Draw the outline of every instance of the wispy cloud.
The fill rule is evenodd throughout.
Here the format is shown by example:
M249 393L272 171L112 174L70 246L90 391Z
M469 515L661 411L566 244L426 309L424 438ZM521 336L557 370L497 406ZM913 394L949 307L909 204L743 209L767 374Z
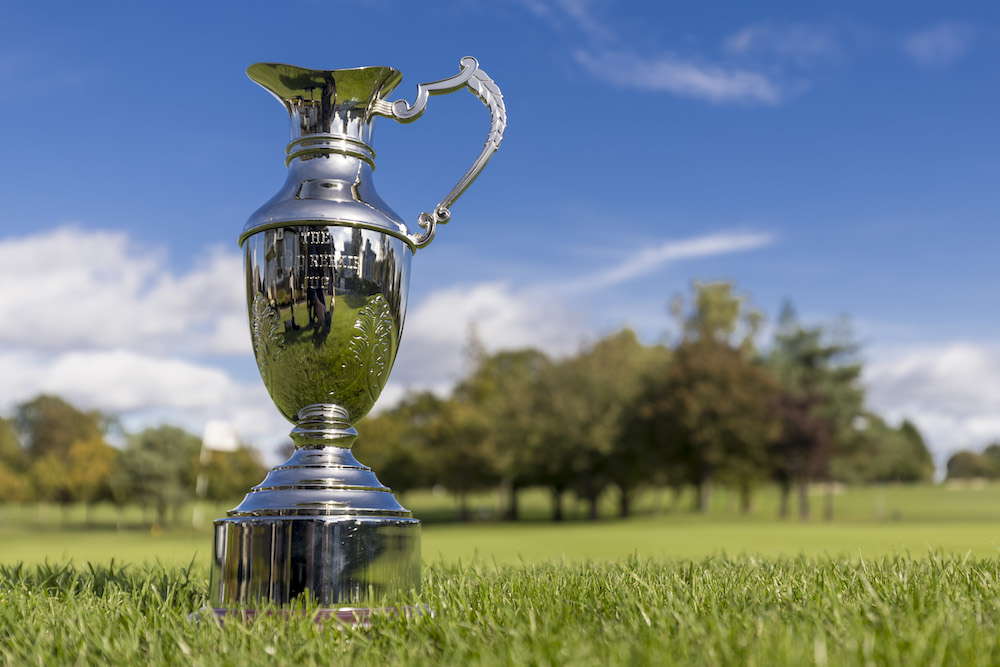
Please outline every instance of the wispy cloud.
M603 5L609 4L604 0L515 0L535 16L553 25L559 29L572 28L578 30L591 39L602 40L615 39L615 33L599 15Z
M651 247L645 245L628 256L617 265L591 276L565 285L562 290L575 291L597 287L609 288L638 278L650 274L668 264L675 262L730 254L752 250L771 245L775 240L772 234L751 232L743 233L724 232L677 240L670 240Z
M641 23L633 23L626 29L620 12L610 12L608 2L597 0L515 0L531 14L565 34L573 34L575 45L569 50L576 63L593 76L615 86L670 94L717 104L780 104L805 87L800 72L788 71L835 57L840 49L835 31L830 27L805 23L766 22L747 26L727 38L719 49L703 50L691 44L674 47L653 45L642 34Z
M742 56L765 56L791 60L800 65L808 65L820 60L830 60L840 56L842 48L833 28L828 25L804 23L764 22L747 26L728 37L723 44L724 50L731 54Z
M581 49L574 54L576 61L592 74L617 86L672 93L679 96L705 100L715 103L730 103L734 102L776 104L783 100L785 92L775 80L761 73L745 69L698 63L668 53L653 57L643 57L630 51L607 51L595 52Z
M901 43L902 50L921 66L937 67L948 66L966 54L972 46L974 35L973 29L969 26L959 23L946 22L921 31L915 32L905 37Z

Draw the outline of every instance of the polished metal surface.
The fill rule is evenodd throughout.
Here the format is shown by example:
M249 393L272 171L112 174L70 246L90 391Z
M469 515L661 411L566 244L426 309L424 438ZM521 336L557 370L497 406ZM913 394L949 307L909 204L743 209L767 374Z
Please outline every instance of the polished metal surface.
M290 113L292 139L286 148L288 175L279 193L250 216L239 239L244 253L248 312L253 348L261 378L280 413L294 425L291 434L295 449L288 461L270 471L225 518L216 520L210 603L219 614L288 602L305 593L323 605L341 608L395 600L420 589L420 524L350 451L357 434L353 426L370 411L387 381L402 334L412 253L432 240L437 224L447 222L451 205L473 181L500 144L507 119L499 89L471 57L465 57L459 75L419 87L414 105L382 99L402 80L398 71L383 66L340 70L315 70L264 62L247 68L249 77L272 93ZM475 164L432 212L419 215L420 233L413 233L379 196L372 182L376 154L370 146L372 118L382 115L407 123L422 115L428 96L468 88L491 110L491 134Z
M418 219L418 224L425 231L409 236L417 248L424 247L433 240L437 225L447 223L450 218L450 207L473 182L499 147L506 127L506 113L502 95L494 81L479 68L477 60L469 55L460 60L461 73L447 79L425 84L419 84L417 97L412 106L399 99L390 105L383 103L375 105L376 112L392 117L401 122L412 122L423 114L430 95L450 93L466 87L487 106L491 114L491 128L483 149L478 158L458 183L431 212L422 212Z
M420 576L420 526L415 519L382 519L314 517L284 518L262 517L258 518L227 518L216 521L210 605L216 609L238 608L289 603L305 593L314 602L327 607L353 606L394 599L412 594Z
M390 234L356 227L327 225L301 225L267 229L244 239L245 274L252 341L261 378L282 415L305 430L292 432L298 444L324 444L314 440L347 437L342 433L311 433L318 428L348 428L367 414L382 390L396 355L406 306L411 252L403 240ZM310 410L308 406L338 404L343 413L324 414L320 408Z

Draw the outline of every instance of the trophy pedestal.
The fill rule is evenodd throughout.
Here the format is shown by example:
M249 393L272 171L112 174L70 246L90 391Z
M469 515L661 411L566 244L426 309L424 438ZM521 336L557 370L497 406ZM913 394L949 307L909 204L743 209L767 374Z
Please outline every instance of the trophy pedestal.
M323 607L319 615L360 623L382 605L394 605L420 591L420 524L375 477L371 470L357 463L349 449L334 447L298 449L286 463L272 470L226 518L216 520L209 604L218 615L253 616L259 608L285 605L302 596Z

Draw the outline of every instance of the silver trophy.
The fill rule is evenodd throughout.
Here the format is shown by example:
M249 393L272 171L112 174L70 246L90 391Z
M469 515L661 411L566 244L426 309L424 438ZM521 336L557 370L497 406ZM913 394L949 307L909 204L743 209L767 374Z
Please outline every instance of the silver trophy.
M401 82L401 74L388 66L316 71L283 64L261 63L248 67L248 77L272 93L290 113L292 139L287 148L288 177L280 192L250 217L239 239L244 255L250 331L261 378L280 413L295 425L290 434L296 448L288 460L270 471L225 518L216 520L209 603L219 615L253 613L262 606L282 605L306 594L326 615L356 622L374 605L401 599L420 588L420 523L350 450L358 434L353 426L369 412L384 387L396 355L405 316L411 254L432 241L437 225L449 221L451 206L479 174L500 143L507 119L500 91L472 57L464 57L459 75L419 86L414 104L383 99ZM421 117L430 95L452 92L467 88L489 108L492 121L489 136L476 162L432 212L419 215L420 231L414 234L377 193L372 182L375 154L370 145L373 118L380 115L406 123Z

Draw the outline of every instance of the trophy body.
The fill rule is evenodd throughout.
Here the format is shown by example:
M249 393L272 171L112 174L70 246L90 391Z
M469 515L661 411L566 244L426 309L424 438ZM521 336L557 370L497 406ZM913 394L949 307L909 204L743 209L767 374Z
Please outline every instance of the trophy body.
M437 224L449 221L449 207L475 178L500 143L506 116L499 90L470 57L462 59L462 73L445 80L419 86L415 104L382 100L402 79L398 71L380 66L347 70L311 70L279 64L256 64L247 69L249 76L283 102L292 120L292 140L287 149L288 177L280 192L250 217L241 236L251 337L260 375L278 410L292 423L293 454L247 494L242 503L216 522L209 604L220 614L251 611L263 605L284 604L306 594L329 612L350 620L375 603L397 600L420 589L420 524L367 467L359 463L350 450L357 435L354 426L374 405L389 376L404 324L411 256L432 240ZM374 152L369 146L372 119L380 114L406 123L419 117L430 95L469 87L489 107L493 122L483 153L464 178L433 211L419 215L420 232L414 235L378 195L373 186Z

